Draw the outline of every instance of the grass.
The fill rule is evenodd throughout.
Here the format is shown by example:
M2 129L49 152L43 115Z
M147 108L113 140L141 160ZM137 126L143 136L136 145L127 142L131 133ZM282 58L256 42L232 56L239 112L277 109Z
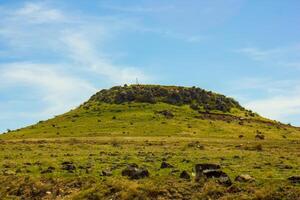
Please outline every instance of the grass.
M300 132L298 128L282 124L257 116L250 117L240 110L235 110L225 116L209 115L193 110L187 105L179 106L162 103L153 104L141 103L107 104L92 101L67 113L31 126L5 134L0 136L0 178L2 182L0 189L0 199L176 199L299 199L300 193L299 184L292 184L286 179L291 176L300 174ZM180 171L186 170L189 174L194 175L194 166L198 163L218 163L233 181L240 174L248 174L255 178L255 183L244 183L234 182L232 186L227 187L217 184L214 180L201 183L195 182L193 176L191 181L186 181L179 178ZM128 163L135 163L148 169L151 177L134 181L121 176L121 172ZM72 173L62 169L62 162L72 162L76 169ZM159 169L162 159L175 166L175 169ZM169 118L159 113L162 109L174 113L174 118ZM101 176L102 170L109 170L114 175L107 177ZM254 138L259 133L265 136L264 141ZM42 173L50 167L56 168L50 173Z

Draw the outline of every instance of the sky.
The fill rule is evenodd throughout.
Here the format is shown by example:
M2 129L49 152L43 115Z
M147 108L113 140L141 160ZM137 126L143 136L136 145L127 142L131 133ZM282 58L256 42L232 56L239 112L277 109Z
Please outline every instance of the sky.
M269 118L300 126L300 0L163 0L159 1L149 0L75 0L56 0L40 1L0 0L0 132L23 127L65 112L78 106L99 90L113 86L135 83L137 77L140 84L154 84L194 86L221 93L234 98L243 106Z

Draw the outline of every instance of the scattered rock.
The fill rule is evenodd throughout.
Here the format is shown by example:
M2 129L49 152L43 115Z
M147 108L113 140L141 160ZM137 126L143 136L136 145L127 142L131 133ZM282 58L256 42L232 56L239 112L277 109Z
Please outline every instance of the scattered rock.
M209 179L213 178L218 180L217 181L221 184L228 186L230 186L232 183L229 176L224 172L220 170L220 165L216 164L197 164L195 167L196 172L196 176L195 180L198 181L202 179Z
M157 113L162 115L169 119L174 117L174 115L171 111L165 110L161 110L163 111L158 111Z
M48 168L42 171L41 170L41 174L49 173L53 173L55 169L54 167L50 166Z
M296 176L292 176L288 178L289 181L293 183L300 183L300 175L294 175Z
M200 174L201 173L206 170L218 170L220 169L220 165L216 164L197 164L195 167L196 173Z
M161 168L160 166L161 169L168 168L174 168L174 166L164 161L161 163Z
M187 147L188 145L188 147L197 148L201 150L204 150L204 145L200 144L200 142L199 141L195 141L195 142L188 143Z
M102 171L101 175L104 176L112 176L112 172L109 170L102 170Z
M10 176L11 175L15 175L15 172L11 170L3 170L3 175Z
M235 178L235 181L242 182L251 182L255 181L255 179L249 175L247 174L242 174L238 176Z
M64 170L69 171L67 172L73 173L76 168L74 164L72 163L74 162L65 161L67 162L63 162L62 164L62 168L60 169Z
M141 168L139 168L137 164L130 164L132 165L128 165L123 171L122 169L122 176L126 176L130 178L131 179L139 179L147 177L149 177L149 173L147 169Z
M265 136L264 135L260 133L261 134L257 134L255 137L255 139L264 140L265 138Z
M187 171L182 171L180 175L181 180L182 179L189 180L191 179L191 177Z

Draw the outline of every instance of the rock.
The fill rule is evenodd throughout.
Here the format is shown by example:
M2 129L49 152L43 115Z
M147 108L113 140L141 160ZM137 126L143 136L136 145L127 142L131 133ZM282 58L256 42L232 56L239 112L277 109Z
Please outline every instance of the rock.
M76 168L74 164L72 163L74 162L69 162L67 161L62 163L62 168L60 169L64 170L69 171L67 172L73 173Z
M10 176L11 175L15 175L15 172L11 170L4 170L3 173L3 175Z
M41 174L50 173L54 173L52 172L56 169L54 167L50 166L45 170L41 171Z
M289 181L293 183L300 183L300 175L294 175L296 176L292 176L288 178Z
M102 170L101 175L104 176L112 176L112 172L109 170Z
M165 110L160 111L156 112L165 116L165 117L169 119L174 117L174 115L171 111Z
M229 176L224 172L220 170L220 165L216 164L197 164L195 167L196 172L196 176L195 180L198 181L202 179L217 179L217 181L221 184L228 186L232 185L232 183Z
M255 179L249 175L247 174L242 174L238 176L235 178L235 181L242 182L251 182L255 181Z
M230 186L232 183L228 175L224 172L220 170L204 170L203 175L204 175L206 179L207 178L209 179L214 178L218 179L218 182L225 185Z
M257 134L255 137L255 139L264 140L265 138L266 137L262 134Z
M161 168L160 166L161 169L168 168L174 168L174 166L164 161L161 163Z
M196 172L196 174L204 173L202 172L205 170L216 170L220 169L220 165L216 164L208 164L204 163L206 164L196 164L195 168Z
M191 177L187 171L182 171L180 175L181 180L182 179L189 180L191 179Z
M149 173L147 169L137 167L139 166L135 164L130 164L132 165L128 165L123 171L122 169L122 176L126 176L130 178L131 179L139 179L147 177L149 177Z
M201 150L204 150L204 145L200 144L200 142L199 141L195 141L195 142L188 143L188 145L186 146L190 147L197 148Z

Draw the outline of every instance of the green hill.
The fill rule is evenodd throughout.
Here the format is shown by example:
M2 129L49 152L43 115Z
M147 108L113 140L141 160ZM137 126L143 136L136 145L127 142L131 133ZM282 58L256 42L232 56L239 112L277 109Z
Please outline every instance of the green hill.
M283 124L263 118L244 108L237 102L231 98L194 87L190 88L184 87L149 85L138 85L126 86L122 87L114 87L108 90L102 90L94 95L86 102L77 108L67 113L46 121L42 121L37 124L16 131L12 131L8 134L1 136L4 138L36 138L71 137L120 136L176 136L207 137L225 137L234 138L241 134L251 137L259 128L266 133L269 137L274 138L281 137L286 134L293 136L293 128Z
M126 85L100 91L77 108L48 120L0 135L0 178L2 182L0 189L0 199L292 199L296 200L300 195L299 181L297 178L300 173L300 132L299 128L265 118L244 108L234 99L195 87L187 87L148 85ZM218 169L211 169L207 172L221 177L213 179L208 174L201 178L197 170L200 166L212 166ZM132 168L140 175L131 176ZM249 180L243 180L245 174L251 176Z

